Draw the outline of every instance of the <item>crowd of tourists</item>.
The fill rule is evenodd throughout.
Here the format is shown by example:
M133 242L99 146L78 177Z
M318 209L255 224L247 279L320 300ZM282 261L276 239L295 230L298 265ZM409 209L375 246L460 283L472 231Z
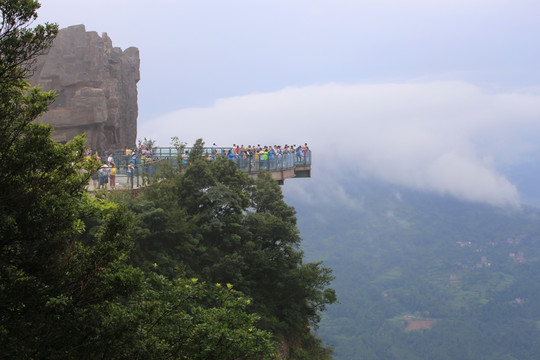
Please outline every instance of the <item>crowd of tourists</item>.
M103 162L99 169L92 174L91 177L94 189L105 189L108 187L115 190L117 186L116 177L118 173L118 166L117 161L113 156L113 152L108 151L102 157L96 151L95 155L97 160ZM135 150L127 149L123 151L123 157L128 164L124 166L127 179L127 188L133 188L133 179L136 172L136 165L142 158L145 162L152 162L153 160L149 151L146 148L139 151ZM91 157L93 153L91 149L86 149L85 156Z
M283 146L279 145L269 146L250 146L238 145L234 144L232 149L228 150L226 155L228 159L234 160L239 168L248 172L257 171L260 169L275 170L293 167L295 164L304 163L310 163L311 159L311 152L306 142L303 146L299 145L287 145ZM214 150L214 155L217 155Z
M304 145L285 145L263 146L259 145L255 146L249 145L248 146L233 144L233 147L220 147L213 143L212 147L205 149L204 155L207 160L212 161L218 158L223 158L235 161L239 168L246 171L257 171L262 168L269 170L273 170L291 167L299 163L310 163L311 159L311 152L306 142ZM189 151L186 149L182 155L182 167L189 165Z
M233 160L241 170L250 172L262 169L273 170L290 168L298 164L309 164L311 160L311 151L306 143L302 145L275 145L271 146L251 145L244 146L235 144L231 147L220 147L213 143L212 147L204 149L204 156L209 161L213 161L219 158L223 158ZM91 176L94 189L102 189L106 188L117 189L116 177L119 172L127 176L127 188L133 188L135 176L138 184L138 175L142 175L143 183L153 170L154 154L151 148L143 146L135 149L125 149L120 152L114 152L110 151L100 154L96 152L95 156L103 165L95 172ZM190 150L185 150L181 157L181 166L186 167L189 163ZM93 151L88 148L85 153L87 157L93 156ZM142 165L143 173L139 174L140 165Z
M116 182L117 168L112 153L108 153L105 158L106 160L101 166L98 170L91 174L91 177L94 189L100 189L107 188L108 183L111 189L116 189ZM92 149L86 149L85 156L90 157L92 156ZM103 159L96 152L96 158L100 161Z
M309 157L310 151L306 142L304 145L283 145L263 146L259 145L255 146L250 145L246 146L233 144L233 147L227 151L223 149L221 155L230 159L245 158L249 158L268 160L281 158L294 153L296 162L307 162ZM214 143L212 147L212 152L208 157L215 157L219 156L217 145Z

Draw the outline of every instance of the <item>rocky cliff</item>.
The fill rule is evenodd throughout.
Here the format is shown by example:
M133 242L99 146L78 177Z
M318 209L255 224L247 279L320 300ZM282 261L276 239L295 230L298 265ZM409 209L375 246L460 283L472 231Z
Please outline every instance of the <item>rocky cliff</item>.
M95 32L87 32L84 25L77 25L60 30L49 53L38 58L35 71L29 80L32 85L40 85L45 90L55 89L59 95L48 111L38 120L52 125L55 131L53 137L60 142L68 141L78 134L86 133L88 146L95 150L101 151L135 146L136 140L138 108L137 103L137 83L140 79L139 64L140 66L139 51L133 46L123 51L117 47L113 47L111 39L104 33L100 36Z

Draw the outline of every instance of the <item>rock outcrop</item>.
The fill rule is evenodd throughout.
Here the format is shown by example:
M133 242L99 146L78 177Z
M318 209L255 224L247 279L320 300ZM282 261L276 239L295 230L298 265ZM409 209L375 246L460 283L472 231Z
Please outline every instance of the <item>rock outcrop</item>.
M86 133L88 146L95 150L101 151L136 146L138 108L137 101L137 83L140 79L139 64L140 66L139 51L133 46L123 51L117 47L113 47L111 39L104 33L100 36L95 32L87 32L83 24L61 29L48 53L38 58L35 71L29 80L32 85L39 85L45 90L57 90L58 96L49 111L38 120L52 125L54 129L54 139L61 142L68 141L80 133Z

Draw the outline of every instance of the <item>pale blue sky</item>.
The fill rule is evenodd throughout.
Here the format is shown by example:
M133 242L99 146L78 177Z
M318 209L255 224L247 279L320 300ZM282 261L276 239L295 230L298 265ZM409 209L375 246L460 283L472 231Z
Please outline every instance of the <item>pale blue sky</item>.
M40 12L40 19L59 23L61 27L84 23L88 31L107 32L115 45L124 49L130 46L139 47L141 56L141 79L139 86L140 121L144 122L163 113L187 107L212 105L215 99L257 92L276 91L288 86L303 86L336 82L349 84L361 82L374 83L419 80L465 80L481 86L504 88L520 86L536 86L540 84L540 48L537 43L540 32L540 2L527 0L404 0L348 1L338 0L206 1L158 0L152 1L126 0L44 0Z
M139 137L152 137L165 147L173 135L189 143L201 136L206 142L229 146L235 143L309 143L318 157L311 189L335 189L335 198L342 195L338 177L325 177L338 158L347 160L350 171L421 189L451 194L464 199L495 204L516 204L520 198L519 189L502 174L500 169L540 162L540 51L537 41L540 30L540 2L536 0L376 0L357 1L337 0L215 0L156 0L151 2L136 0L44 0L39 20L57 22L62 27L85 24L87 31L107 32L116 47L139 47L141 59L141 80L139 84ZM352 153L356 161L349 167ZM330 148L334 157L326 156Z

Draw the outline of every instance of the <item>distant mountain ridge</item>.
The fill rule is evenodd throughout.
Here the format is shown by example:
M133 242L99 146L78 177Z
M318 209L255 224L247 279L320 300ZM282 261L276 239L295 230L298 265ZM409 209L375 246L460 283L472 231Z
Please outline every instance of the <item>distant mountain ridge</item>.
M402 187L364 180L351 181L342 185L355 206L323 203L306 203L292 196L287 201L296 208L303 240L303 248L309 261L321 260L333 269L336 277L333 286L337 291L340 304L332 306L326 312L319 331L322 338L335 346L335 356L337 360L364 359L461 359L520 360L537 358L540 350L540 285L537 280L540 273L540 209L525 206L520 210L499 208L475 203L463 202L452 197L410 190Z

